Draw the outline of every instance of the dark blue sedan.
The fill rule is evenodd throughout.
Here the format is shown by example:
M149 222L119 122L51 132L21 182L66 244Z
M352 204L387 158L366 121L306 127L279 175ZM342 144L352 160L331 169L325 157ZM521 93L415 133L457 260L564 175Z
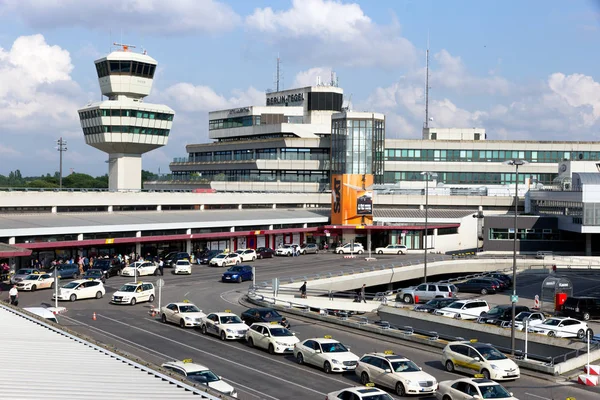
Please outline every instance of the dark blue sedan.
M252 267L248 265L236 265L238 266L233 266L223 273L222 278L222 282L236 282L240 283L246 280L252 280L253 276Z

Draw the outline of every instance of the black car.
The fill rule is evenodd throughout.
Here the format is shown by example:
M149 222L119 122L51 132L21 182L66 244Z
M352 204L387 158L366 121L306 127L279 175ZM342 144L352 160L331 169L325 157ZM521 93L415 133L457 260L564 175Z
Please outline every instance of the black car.
M482 313L480 317L478 318L478 322L496 325L500 325L504 322L512 321L512 303L507 305L498 305L491 308L488 312ZM518 304L515 308L515 316L522 312L530 312L529 308L525 306L518 306Z
M164 259L164 266L173 268L179 260L189 260L191 259L189 253L185 252L172 252L168 254L167 254Z
M251 308L241 313L241 319L248 325L257 322L281 322L283 316L274 309L270 308Z
M120 275L121 270L124 268L124 264L117 259L95 259L90 269L98 269L102 271L107 278L114 276Z
M562 312L564 316L580 319L587 321L591 318L600 317L600 299L591 297L568 297L562 307Z
M257 258L258 257L259 259L268 258L273 258L275 252L273 249L266 247L260 247L256 249Z
M210 260L216 256L217 255L221 253L221 251L219 250L210 250L208 251L203 254L197 259L200 264L209 264Z
M101 280L104 284L106 280L106 276L104 272L100 269L88 269L84 274L81 279L96 279Z
M491 272L493 273L486 274L486 277L497 279L506 282L507 287L512 287L512 277L506 274L499 272Z
M454 284L459 290L460 292L473 293L479 293L483 295L490 293L495 293L501 289L498 281L490 279L480 278L475 278L459 283Z
M437 298L429 300L426 304L419 304L414 307L414 311L430 313L433 313L435 310L443 308L456 301L456 298L452 297L453 298Z

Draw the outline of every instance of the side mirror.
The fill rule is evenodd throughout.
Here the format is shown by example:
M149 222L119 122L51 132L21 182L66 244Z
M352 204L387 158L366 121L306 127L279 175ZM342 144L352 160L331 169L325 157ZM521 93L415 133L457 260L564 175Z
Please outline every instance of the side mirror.
M291 333L293 334L291 335L296 336L296 333L294 332Z
M481 399L481 397L477 394L475 395L473 395L472 399Z
M264 333L262 334L266 337L269 337L269 333Z
M219 321L215 321L214 323L215 325L219 325L221 323Z
M321 353L321 350L317 349L316 351L315 349L315 353Z
M391 373L391 369L385 369L384 372L387 373Z
M472 358L476 361L480 361L480 357L478 356L476 356Z
M422 367L418 367L420 368L418 369L422 371L424 369Z

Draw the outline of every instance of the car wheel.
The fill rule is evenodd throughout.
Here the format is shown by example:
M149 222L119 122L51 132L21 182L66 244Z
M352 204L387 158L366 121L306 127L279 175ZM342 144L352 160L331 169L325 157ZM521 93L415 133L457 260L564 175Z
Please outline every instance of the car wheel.
M332 372L331 367L331 365L327 360L324 364L323 369L326 374L330 374Z
M159 270L157 269L156 268L153 275L155 276L158 276Z
M72 276L72 279L77 279L78 274L74 273Z
M557 334L553 331L549 331L547 335L550 337L555 337L556 335Z
M242 262L240 260L236 260L236 265L238 265Z
M357 254L361 254L364 252L362 250L358 250L357 253Z
M443 400L452 400L448 395L444 395L442 399Z
M221 331L220 338L223 341L227 340L226 339L226 335L224 331Z
M206 325L202 325L201 330L204 335L208 334L207 333L207 330Z
M577 338L579 339L583 339L585 336L585 331L583 329L579 329L581 330L578 330L577 334Z
M103 295L101 291L98 291L96 294L96 299L98 299L102 298Z
M237 281L237 283L241 283L242 281L242 277L240 276L238 276Z
M51 289L55 288L54 287L54 282L52 282L50 288Z
M319 250L317 250L316 249L315 254L319 254Z
M36 285L32 285L31 290L33 293L36 289Z
M150 295L149 298L149 302L153 302L155 298L154 295Z
M398 255L404 254L401 252L403 251L398 251L397 254Z
M365 385L370 382L370 379L367 373L365 372L363 372L360 379L362 384Z
M164 323L168 322L167 321L166 315L163 313L161 316L161 321Z
M588 321L590 318L590 314L588 312L584 312L582 316L584 321Z
M269 353L273 355L274 353L275 355L275 350L273 345L271 344L269 344L268 351Z
M482 288L480 292L482 295L486 295L488 293L487 289L483 288L483 290Z
M461 314L457 313L454 315L454 319L458 319L458 320L462 319L462 318Z
M252 258L252 261L255 261L256 259L256 258L254 255Z
M379 252L378 250L378 254L381 254L379 255L383 254L383 252L381 249Z
M586 336L590 335L589 336L591 339L594 335L593 331L590 329L589 328L586 332Z
M135 297L131 299L130 304L130 305L134 306L135 305L137 301Z
M413 302L413 299L411 295L404 295L403 299L404 303L405 303L409 304Z
M72 294L70 297L70 301L72 302L76 301L77 297L75 294Z
M447 360L445 364L445 367L448 372L454 372L455 368L453 362L451 360Z
M304 361L302 353L298 353L296 357L297 363L300 364L304 364Z
M263 259L263 257L260 253L258 256L259 259Z
M254 343L252 338L250 338L252 337L248 338L248 344L250 347L254 347Z
M343 254L343 252L344 251L340 250L339 249L338 254Z
M404 386L401 382L397 382L396 386L395 387L395 391L398 396L405 396L406 394Z
M490 378L490 373L487 369L483 369L481 372L481 373L485 379L489 380Z
M181 328L185 328L185 323L184 319L180 319L180 320L179 324Z

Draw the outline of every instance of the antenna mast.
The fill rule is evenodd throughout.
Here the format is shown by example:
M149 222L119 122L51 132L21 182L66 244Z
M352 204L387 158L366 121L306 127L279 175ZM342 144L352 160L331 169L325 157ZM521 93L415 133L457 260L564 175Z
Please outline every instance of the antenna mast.
M428 129L429 117L429 32L428 34L427 46L426 55L426 83L425 102L426 100L425 109L425 120L424 127Z
M276 92L279 92L280 88L280 58L278 53L276 68Z

